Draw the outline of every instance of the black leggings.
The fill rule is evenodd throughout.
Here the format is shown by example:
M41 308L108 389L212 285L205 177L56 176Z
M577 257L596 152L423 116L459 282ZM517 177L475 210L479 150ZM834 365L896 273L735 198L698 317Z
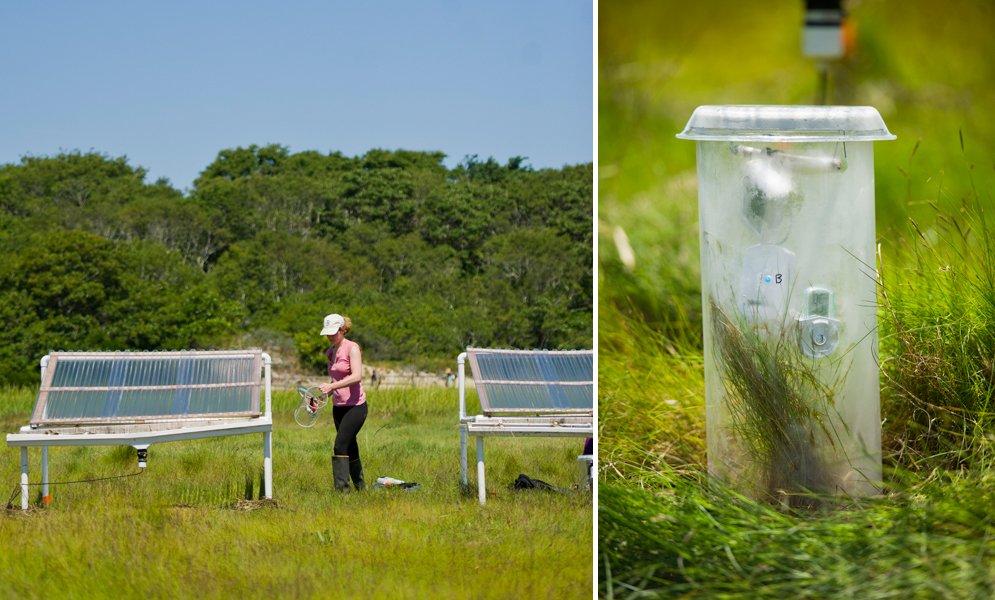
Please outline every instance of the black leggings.
M359 452L356 438L367 417L368 411L367 403L353 406L333 406L333 418L337 431L334 443L334 455L339 456L349 455L350 462L359 459Z

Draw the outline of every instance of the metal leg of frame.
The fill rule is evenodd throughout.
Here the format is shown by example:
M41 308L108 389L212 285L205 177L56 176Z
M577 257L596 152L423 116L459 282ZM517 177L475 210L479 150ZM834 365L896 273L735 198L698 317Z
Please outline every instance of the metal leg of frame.
M467 464L467 435L466 426L461 424L460 427L460 450L461 452L460 457L461 461L460 466L460 470L461 482L464 487L468 485Z
M486 495L485 476L484 461L483 440L483 436L477 436L477 460L478 482L478 489L479 501L482 506L486 503Z
M272 472L272 432L263 432L264 442L264 480L265 486L264 497L267 499L272 499L273 495Z
M593 455L580 455L577 459L579 467L579 477L578 490L589 490L593 489L591 484L593 463L594 458Z
M42 498L44 505L50 504L51 500L49 492L49 448L46 446L42 446Z
M21 506L22 510L28 510L28 492L29 488L28 483L28 457L27 446L21 446Z

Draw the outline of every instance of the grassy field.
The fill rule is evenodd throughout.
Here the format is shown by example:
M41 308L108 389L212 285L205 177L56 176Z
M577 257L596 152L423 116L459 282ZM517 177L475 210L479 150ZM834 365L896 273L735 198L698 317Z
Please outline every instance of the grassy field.
M606 598L988 598L995 594L995 558L990 550L995 533L995 469L990 404L993 398L991 377L974 376L975 392L964 392L958 364L974 364L968 373L979 373L992 355L982 350L959 353L957 347L992 333L992 322L968 311L956 322L945 321L941 327L908 327L906 333L931 338L911 345L917 352L901 352L895 329L886 325L895 354L883 380L898 379L913 383L926 357L945 376L925 376L905 394L887 386L882 400L885 440L885 484L880 495L866 499L828 498L820 510L793 510L749 500L705 476L703 372L700 352L678 346L641 322L615 314L602 323L600 420L599 557L599 594ZM951 336L940 352L936 340L961 325L980 327L976 336ZM909 325L918 314L909 309L914 300L906 296L899 321ZM959 399L959 404L929 405L915 399L944 397Z
M790 509L778 504L752 501L706 476L702 352L691 335L670 337L604 303L600 308L600 385L599 594L607 598L986 598L995 597L995 425L995 378L992 370L995 340L995 231L991 218L995 204L966 193L963 213L938 213L921 237L911 225L895 264L883 266L879 299L882 373L882 418L885 478L879 494L870 498L822 497L820 509Z
M788 512L750 501L716 485L706 487L670 468L643 473L640 483L655 493L621 485L603 486L599 495L599 528L601 560L600 595L609 598L944 598L991 598L995 592L995 560L992 556L992 508L995 497L990 467L937 473L909 485L890 484L884 495L859 501L843 501L822 512Z
M821 509L795 509L747 499L705 476L704 388L695 145L675 138L696 106L707 104L811 104L817 87L814 65L798 56L802 3L718 2L623 2L602 6L599 13L599 491L598 594L608 598L995 598L995 524L995 409L995 121L990 107L995 99L995 38L979 34L995 26L995 10L981 2L845 2L857 24L857 53L830 68L829 103L877 106L898 141L875 143L876 218L882 259L878 300L885 483L879 495L864 499L824 498Z
M275 504L258 501L262 466L262 435L152 445L147 470L139 476L102 482L52 487L52 505L40 508L40 492L33 493L31 510L23 514L16 496L14 509L0 509L0 596L29 598L76 597L209 598L338 597L407 598L589 598L592 594L592 505L590 493L514 492L506 487L520 472L562 487L573 487L583 439L493 439L486 441L489 499L484 508L459 486L459 444L456 390L375 390L368 395L372 412L358 438L368 483L382 475L420 483L423 488L410 492L375 490L344 495L334 493L330 459L335 431L329 411L313 429L298 428L291 416L299 397L293 392L275 392L273 445ZM108 477L137 471L135 453L131 447L51 448L49 477L54 481ZM28 389L0 392L0 423L5 434L27 423L36 391ZM6 500L19 480L19 450L7 448L0 456L0 480ZM40 450L30 451L30 471L35 482L40 478ZM476 451L470 445L471 472Z

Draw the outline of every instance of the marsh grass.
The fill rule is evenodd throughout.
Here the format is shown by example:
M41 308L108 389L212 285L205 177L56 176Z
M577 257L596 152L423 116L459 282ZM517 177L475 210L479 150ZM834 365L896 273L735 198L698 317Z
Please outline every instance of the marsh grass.
M625 331L640 335L641 341L616 340L600 349L602 416L607 408L610 419L604 424L600 447L603 466L599 495L598 592L602 598L980 598L995 597L995 560L990 545L995 536L995 456L991 431L976 433L969 448L959 450L959 469L936 468L950 456L926 456L914 463L893 454L885 454L883 494L867 498L805 496L814 501L790 506L747 497L704 473L704 446L686 442L704 439L703 382L699 363L690 355L670 354L667 344L642 329L647 327L602 307L600 314L606 329L621 337ZM680 408L661 400L681 396ZM647 352L640 356L629 354L641 348ZM606 370L611 386L605 387Z
M995 224L992 220L993 205L972 189L949 212L930 201L936 213L930 228L911 219L907 232L890 250L898 267L880 269L881 345L883 382L883 412L886 416L884 443L903 465L913 469L958 468L971 458L973 445L991 431L995 414Z
M652 475L644 474L643 482L654 489L652 493L629 486L602 486L599 495L599 594L606 598L942 598L946 599L991 598L995 590L990 542L995 532L990 508L995 500L992 471L939 472L908 487L890 484L886 495L847 502L831 511L787 511L769 504L752 501L720 485L705 486L665 468Z
M335 495L330 464L334 434L330 411L311 429L298 428L291 415L299 400L294 392L275 392L273 441L275 502L261 502L262 436L253 435L154 445L149 449L148 468L141 476L93 483L52 487L52 505L42 509L36 501L28 512L0 509L0 596L41 597L318 597L423 598L590 597L593 577L591 545L593 533L591 494L514 492L505 488L521 472L568 489L576 482L582 439L489 439L485 446L489 496L487 506L479 507L474 490L466 492L459 486L459 442L455 389L371 390L370 415L358 438L368 484L381 474L423 484L421 489L410 493L382 490ZM117 475L137 471L134 450L116 447L50 448L50 478L55 481ZM8 390L0 396L0 413L11 415L5 433L27 423L35 391ZM19 450L9 448L0 453L0 480L6 500L19 478ZM40 451L29 452L32 482L40 475Z
M639 318L630 316L601 297L599 311L599 464L604 482L626 481L639 486L643 475L653 473L665 464L693 477L705 470L704 364L697 340L687 335L680 337L667 337Z
M827 447L836 450L838 434L830 418L836 413L835 398L846 377L837 370L816 368L816 362L800 353L793 330L788 323L752 325L740 314L729 315L713 301L709 312L712 318L713 346L725 390L723 405L729 420L728 431L737 449L731 452L742 452L746 464L738 464L738 456L715 457L715 461L732 459L730 466L765 501L793 506L818 504L819 500L811 494L826 494L834 489L834 481L825 452ZM822 380L828 374L831 381Z
M884 479L880 496L858 498L844 497L792 506L749 498L705 474L704 385L700 350L646 324L630 306L620 311L605 294L600 297L599 350L602 472L599 493L598 595L607 598L995 598L995 515L995 444L992 363L995 358L995 231L992 199L971 189L957 196L942 186L937 200L924 201L934 212L934 219L909 219L907 231L893 228L881 243L879 306ZM733 346L749 349L753 342L742 338Z
M991 551L995 489L990 380L985 369L991 358L991 316L984 294L989 280L981 262L945 261L941 271L936 256L951 256L940 229L934 238L925 230L917 248L922 258L899 269L884 268L881 306L882 406L885 445L883 493L873 498L841 498L791 508L745 497L704 474L704 447L686 441L704 439L703 381L693 354L670 353L672 345L641 330L641 324L601 306L602 323L625 323L611 330L619 337L633 331L642 341L617 340L601 347L600 368L611 376L612 387L602 387L601 407L607 407L611 419L602 425L601 452L618 468L603 472L599 496L599 596L609 598L988 598L995 596L995 558ZM684 394L679 411L661 400ZM975 238L972 253L985 257L983 240ZM976 221L971 231L984 230Z

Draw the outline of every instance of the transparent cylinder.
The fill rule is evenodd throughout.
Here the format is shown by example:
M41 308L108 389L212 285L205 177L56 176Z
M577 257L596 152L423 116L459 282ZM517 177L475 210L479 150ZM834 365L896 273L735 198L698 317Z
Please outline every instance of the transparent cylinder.
M697 140L698 183L706 384L706 422L709 472L755 498L797 506L818 502L813 495L834 494L864 495L876 493L875 482L881 481L881 442L877 322L873 155L872 141L778 142Z

